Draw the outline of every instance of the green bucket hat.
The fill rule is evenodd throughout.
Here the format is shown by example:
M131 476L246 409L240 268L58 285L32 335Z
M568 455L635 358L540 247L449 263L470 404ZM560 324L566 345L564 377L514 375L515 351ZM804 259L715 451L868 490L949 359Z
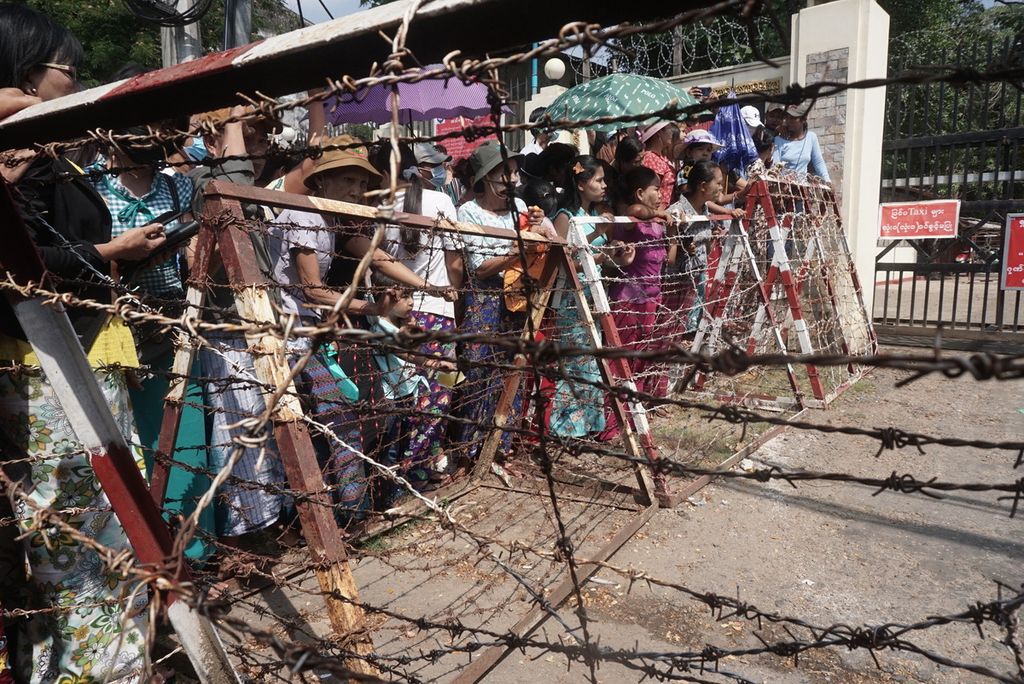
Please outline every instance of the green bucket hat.
M469 160L470 166L473 173L473 184L478 183L489 173L503 163L500 145L497 140L488 140L476 148L472 153ZM506 150L508 160L519 159L519 155Z

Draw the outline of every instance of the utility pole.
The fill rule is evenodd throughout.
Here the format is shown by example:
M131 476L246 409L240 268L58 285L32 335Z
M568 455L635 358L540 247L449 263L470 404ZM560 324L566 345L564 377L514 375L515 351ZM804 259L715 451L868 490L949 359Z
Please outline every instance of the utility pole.
M202 56L202 45L199 22L195 22L181 27L161 27L162 65L166 67L196 59ZM180 12L189 11L196 0L176 0L176 9Z
M251 41L252 7L251 0L225 0L225 18L224 49L236 47L247 44Z

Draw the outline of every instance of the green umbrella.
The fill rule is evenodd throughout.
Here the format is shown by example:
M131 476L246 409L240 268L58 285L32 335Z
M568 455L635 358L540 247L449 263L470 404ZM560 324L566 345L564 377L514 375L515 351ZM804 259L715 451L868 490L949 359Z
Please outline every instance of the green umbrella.
M682 107L698 104L697 100L684 90L662 79L630 74L613 74L583 83L564 92L546 109L545 114L553 120L580 120L611 116L637 116L664 109L674 102L677 106ZM658 116L628 122L597 124L585 127L596 131L609 132L622 128L648 125L658 121Z

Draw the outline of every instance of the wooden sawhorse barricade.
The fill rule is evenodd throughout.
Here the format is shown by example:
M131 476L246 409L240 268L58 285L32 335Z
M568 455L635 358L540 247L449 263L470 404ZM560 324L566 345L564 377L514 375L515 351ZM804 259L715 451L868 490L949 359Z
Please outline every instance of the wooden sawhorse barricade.
M259 326L273 327L279 322L266 289L271 285L258 267L250 237L243 227L242 202L330 215L352 220L377 222L379 231L387 224L398 224L429 231L468 235L486 235L525 243L549 241L535 234L434 219L398 212L386 214L371 207L214 181L208 185L192 274L189 280L183 324L197 321L205 300L205 285L214 249L219 250L240 317L254 326L246 339L254 355L256 378L266 388L275 388L268 403L278 450L291 489L308 493L295 505L335 634L346 640L354 656L347 665L354 670L374 675L372 636L365 630L365 621L341 532L334 517L328 490L294 389L283 341L272 333L258 331ZM643 407L615 396L613 403L621 424L625 448L635 463L637 483L646 508L578 572L586 576L598 569L596 563L606 559L648 520L657 507L656 497L667 495L640 461L652 462L659 457L646 425ZM180 332L166 403L151 491L154 502L162 503L182 410L187 380L197 349L196 342ZM595 348L601 347L601 338L563 240L552 240L538 288L532 296L524 339L539 329L556 279L561 273L573 292ZM489 471L529 359L521 353L514 358L515 370L508 373L494 420L469 479L434 493L438 498L452 498L476 486ZM633 387L625 360L598 359L604 381L611 386ZM599 326L609 344L618 344L618 335L605 303L598 311ZM478 657L462 677L501 659L505 649L493 648ZM528 634L547 613L536 607L512 629ZM545 596L552 605L568 597L573 584L567 579ZM414 500L406 506L418 508L423 504ZM639 436L633 427L634 422L642 428Z
M748 274L746 285L752 285L756 293L757 307L744 347L748 355L754 355L762 338L770 339L782 354L787 350L780 321L772 301L776 288L780 287L801 354L808 355L828 350L816 348L805 317L805 301L801 296L810 278L817 277L822 282L833 319L830 326L835 348L830 351L847 355L876 350L877 341L864 305L860 282L851 258L847 239L840 223L834 192L826 186L809 183L761 178L755 181L747 196L746 217L733 222L730 233L725 240L715 274L708 286L708 305L701 319L692 348L693 352L716 353L724 346L723 332L742 273ZM850 378L836 387L825 387L816 364L807 361L805 368L810 395L801 387L792 364L787 364L786 373L794 397L787 401L798 407L825 407L861 375L852 362L847 368ZM836 227L833 244L826 244L820 230L811 230L804 243L804 250L795 260L790 257L788 247L792 236L794 215L801 211L823 216L829 210L835 214ZM766 273L762 275L746 227L759 212L764 218L764 230L771 248L771 259ZM853 316L864 322L867 347L857 350L847 326L851 318L843 307L837 287L842 278L849 278L849 289L853 296ZM788 403L784 397L754 396L735 397L715 396L720 400L756 404ZM704 372L696 371L689 388L684 382L675 383L675 391L703 390L708 377ZM835 272L824 258L833 252L847 262L847 271ZM783 186L798 194L774 197L771 190ZM820 263L817 269L810 268L816 259Z

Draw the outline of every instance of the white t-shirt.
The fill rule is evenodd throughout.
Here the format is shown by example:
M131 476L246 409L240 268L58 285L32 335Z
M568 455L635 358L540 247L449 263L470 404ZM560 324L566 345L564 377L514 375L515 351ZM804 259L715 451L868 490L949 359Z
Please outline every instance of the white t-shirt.
M267 240L275 280L280 286L282 308L285 312L319 318L319 311L305 307L307 302L294 259L294 249L312 249L316 254L321 280L326 276L332 262L336 232L327 229L323 218L320 214L288 209L283 211L274 221Z
M459 249L451 233L440 232L429 234L417 230L421 247L411 255L403 245L400 226L388 226L385 231L383 248L392 256L434 287L446 288L451 286L445 259L445 252ZM445 193L423 189L420 215L433 219L441 215L454 221L457 213L452 201ZM413 310L451 318L455 317L454 304L438 296L416 291L413 295ZM404 211L405 192L401 192L397 197L396 211Z
M536 154L540 154L545 150L536 142L536 138L534 140L527 144L519 151L519 155L524 156L532 153Z
M475 277L477 269L490 258L509 255L515 248L514 243L508 239L482 235L468 234L463 236L463 247L465 270L467 274ZM512 212L497 214L484 209L474 199L461 205L458 211L459 221L509 230L515 230L515 216ZM518 197L514 201L520 215L526 214L528 210L526 204ZM498 278L503 277L503 271L494 276Z

